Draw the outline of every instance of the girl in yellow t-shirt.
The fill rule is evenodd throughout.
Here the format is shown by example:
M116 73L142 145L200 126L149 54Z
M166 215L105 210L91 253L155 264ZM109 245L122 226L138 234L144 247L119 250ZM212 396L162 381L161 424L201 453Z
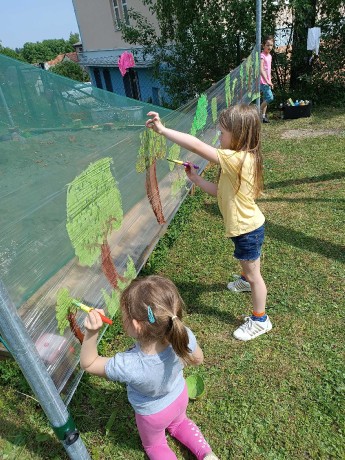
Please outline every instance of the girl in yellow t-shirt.
M240 261L243 275L227 285L228 289L235 292L251 292L253 307L253 314L245 319L244 323L234 332L234 338L245 341L250 340L272 329L271 321L265 311L267 291L260 269L260 261L261 249L264 238L264 217L254 200L260 196L263 188L262 167L262 160L260 138L261 126L259 114L255 106L236 105L222 111L219 117L220 141L220 148L218 149L203 142L192 135L173 130L166 127L161 123L158 113L149 111L146 126L184 148L199 155L207 160L220 165L221 170L218 184L207 181L197 174L191 165L185 167L186 174L193 183L210 195L217 196L219 207L224 219L226 236L231 238L235 246L234 257Z

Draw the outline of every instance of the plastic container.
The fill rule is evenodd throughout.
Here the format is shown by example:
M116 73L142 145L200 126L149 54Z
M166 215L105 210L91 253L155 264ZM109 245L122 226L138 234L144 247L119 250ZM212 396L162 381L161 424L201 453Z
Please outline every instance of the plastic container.
M282 110L283 110L283 117L285 120L288 119L297 119L303 117L310 117L311 115L311 103L310 101L307 105L291 106L284 106Z
M186 382L187 386L189 399L195 400L196 399L200 398L204 393L205 389L204 382L201 376L196 374L194 375L190 375L190 376L186 378Z

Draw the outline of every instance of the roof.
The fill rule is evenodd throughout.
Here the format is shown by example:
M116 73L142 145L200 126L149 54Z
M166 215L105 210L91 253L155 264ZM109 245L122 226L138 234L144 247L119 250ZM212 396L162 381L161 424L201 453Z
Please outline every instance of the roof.
M65 59L73 62L78 63L79 62L78 55L76 52L71 52L67 53L59 54L55 59L48 61L45 63L45 67L48 68L52 67L64 61Z
M46 64L50 67L54 66L59 63L64 59L65 55L64 53L62 54L60 54L55 58L51 60L46 62Z
M74 61L72 62L78 63L79 61L77 52L69 52L71 53L66 53L63 59L63 61L66 57L69 60Z

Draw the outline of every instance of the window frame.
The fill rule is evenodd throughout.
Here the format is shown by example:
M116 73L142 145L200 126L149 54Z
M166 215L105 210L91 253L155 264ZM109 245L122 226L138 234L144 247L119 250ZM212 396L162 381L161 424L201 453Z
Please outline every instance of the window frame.
M111 0L112 9L113 13L114 25L116 30L120 30L121 14L119 2L119 0Z
M130 24L128 10L127 0L121 0L122 14L123 12L123 18L126 24L128 25Z

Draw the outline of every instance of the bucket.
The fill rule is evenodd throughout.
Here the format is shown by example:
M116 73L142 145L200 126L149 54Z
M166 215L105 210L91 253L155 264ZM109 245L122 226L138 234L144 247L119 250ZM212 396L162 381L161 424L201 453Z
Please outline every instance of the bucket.
M200 398L204 393L205 389L204 382L201 376L196 374L195 375L191 375L186 378L186 382L187 386L189 399L195 400L196 399Z

